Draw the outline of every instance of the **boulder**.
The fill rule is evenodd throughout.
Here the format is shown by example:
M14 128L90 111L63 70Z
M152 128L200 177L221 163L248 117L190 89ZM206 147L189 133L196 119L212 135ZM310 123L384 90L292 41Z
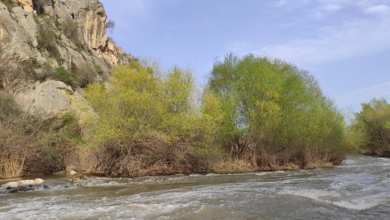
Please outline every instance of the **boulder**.
M27 187L25 186L18 186L17 189L19 192L26 192L27 191Z
M11 187L14 188L18 187L19 184L16 182L9 182L7 183L2 185L3 188Z
M45 117L55 116L61 112L65 112L71 109L70 103L65 94L67 91L73 93L72 88L64 83L59 81L54 81L50 80L44 82L40 84L37 82L33 88L24 91L16 94L15 99L17 103L21 104L24 110L34 113L43 113Z
M34 178L34 183L37 184L45 183L44 182L44 180L39 178L35 179Z
M84 177L82 176L77 176L73 178L72 181L73 182L77 182L85 180L84 179Z
M18 183L23 185L34 184L34 180L19 180Z
M17 193L18 191L18 189L17 188L13 188L8 192L11 193Z

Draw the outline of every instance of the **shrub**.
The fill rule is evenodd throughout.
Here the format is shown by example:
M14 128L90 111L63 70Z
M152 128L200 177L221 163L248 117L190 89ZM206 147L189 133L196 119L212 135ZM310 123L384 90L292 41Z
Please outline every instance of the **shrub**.
M76 84L82 88L85 88L87 85L96 81L96 73L92 66L88 65L90 64L85 63L85 64L79 67L75 70L76 75L75 77L75 81L78 83Z
M103 73L103 71L101 67L97 64L96 64L95 60L92 59L92 62L96 72L97 73L100 75L104 74Z
M27 80L31 77L28 73L28 71L30 71L26 66L29 62L20 57L8 57L4 55L5 51L5 49L0 47L0 89L2 89L10 93L13 93L17 91L18 87L19 84L21 80Z
M82 141L80 129L73 113L71 112L58 119L54 118L49 120L44 120L38 115L31 115L22 111L10 96L4 93L0 92L0 162L0 178L4 178L17 177L23 175L49 174L64 169L64 164L63 157L69 150Z
M163 74L155 65L142 65L134 61L130 65L117 67L114 71L108 88L103 84L94 83L87 86L85 90L86 98L98 116L89 121L89 125L94 128L90 136L92 140L91 145L99 147L101 153L100 158L111 158L110 160L102 161L97 169L103 172L108 171L129 176L145 172L149 169L160 169L157 171L169 173L195 171L201 164L205 164L216 158L212 156L220 149L214 143L215 132L218 128L220 117L214 118L208 110L201 111L195 106L194 91L194 80L190 70L175 67ZM205 96L209 109L219 106L210 96ZM161 168L166 167L165 171Z
M73 89L77 86L73 80L74 74L73 74L69 72L65 69L63 67L59 67L55 68L54 74L50 77L55 80L61 81L71 86L72 86Z
M13 7L15 6L15 2L11 0L3 0L2 2L4 3L8 10L9 11L11 12Z
M56 46L56 41L60 39L59 36L57 36L53 30L44 26L38 30L38 44L37 49L41 51L45 51L46 50L49 54L49 56L55 59L59 65L61 65L63 61L63 60L59 51L57 47Z
M106 24L106 28L112 33L114 31L115 27L115 22L113 20L109 20Z
M84 45L80 39L79 29L79 25L73 20L69 18L64 21L64 22L60 24L62 31L66 37L70 40L75 44L77 48L75 49L79 50L82 50L84 47Z

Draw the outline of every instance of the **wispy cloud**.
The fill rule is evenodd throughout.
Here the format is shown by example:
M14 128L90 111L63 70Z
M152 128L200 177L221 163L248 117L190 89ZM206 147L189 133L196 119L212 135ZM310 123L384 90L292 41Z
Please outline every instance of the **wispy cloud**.
M367 8L365 12L367 14L375 14L388 12L390 8L389 6L381 4L382 5L377 5Z
M341 9L342 7L341 5L335 4L327 4L322 7L321 8L322 10L327 11L337 11Z
M356 112L360 111L361 107L361 103L367 103L373 98L384 98L388 100L389 100L390 96L390 82L389 82L378 85L369 87L362 89L346 94L336 97L336 102L340 108L344 109L351 108Z
M316 64L325 62L341 60L357 56L390 49L390 29L389 31L390 22L379 23L379 24L374 21L352 21L338 27L324 28L322 33L315 37L311 38L295 40L285 43L265 46L256 51L259 53L264 53L277 56L293 62L297 62L311 64Z
M327 17L335 22L328 22L328 20L312 23L313 28L308 29L304 32L307 36L296 38L288 38L276 43L254 42L246 42L245 46L234 43L229 44L229 49L236 53L241 54L250 49L250 52L261 55L266 55L283 59L287 61L308 66L334 61L337 61L359 56L383 51L390 50L390 28L390 14L373 18L372 16L358 16L356 12L354 17L346 17L340 14L337 18ZM315 6L310 10L295 12L298 13L304 12L307 14L301 16L309 16L313 17L315 15L319 18L335 11L344 10L347 4L352 4L351 1L346 1L320 0L320 4ZM374 6L366 2L364 6L371 13L375 13L384 12L390 8L382 4ZM302 28L297 25L308 25L309 21L305 23L296 24L297 28ZM357 4L354 3L355 7L354 10L358 10Z
M287 3L287 1L285 0L280 0L276 2L274 6L277 7L282 7L286 5Z
M359 94L364 93L366 94L370 92L370 91L373 92L384 89L390 93L390 82L386 82L388 83L385 83L369 87L365 88L355 91L345 94L342 95L337 97L339 99L344 98L355 95L361 95Z

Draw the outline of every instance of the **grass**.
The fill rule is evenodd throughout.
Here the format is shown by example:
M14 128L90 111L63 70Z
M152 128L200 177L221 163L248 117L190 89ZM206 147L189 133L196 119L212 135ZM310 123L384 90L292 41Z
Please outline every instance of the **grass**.
M12 12L12 9L15 5L13 1L11 0L4 0L2 1L5 6L7 7L8 11Z
M104 74L103 73L103 71L101 67L97 64L96 64L95 60L92 59L92 62L96 72L97 73L100 75Z

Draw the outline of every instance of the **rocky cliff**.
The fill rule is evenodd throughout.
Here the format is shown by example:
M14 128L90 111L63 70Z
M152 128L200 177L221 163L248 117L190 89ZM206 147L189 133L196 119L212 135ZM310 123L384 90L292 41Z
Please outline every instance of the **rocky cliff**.
M68 0L64 2L60 0L2 0L0 4L0 90L4 90L15 95L16 99L26 110L41 111L45 114L56 114L70 109L70 104L63 92L64 88L70 95L78 88L82 87L91 82L107 80L111 68L117 65L126 64L134 58L124 52L121 48L116 46L114 41L107 37L106 26L107 15L102 4L97 0Z

